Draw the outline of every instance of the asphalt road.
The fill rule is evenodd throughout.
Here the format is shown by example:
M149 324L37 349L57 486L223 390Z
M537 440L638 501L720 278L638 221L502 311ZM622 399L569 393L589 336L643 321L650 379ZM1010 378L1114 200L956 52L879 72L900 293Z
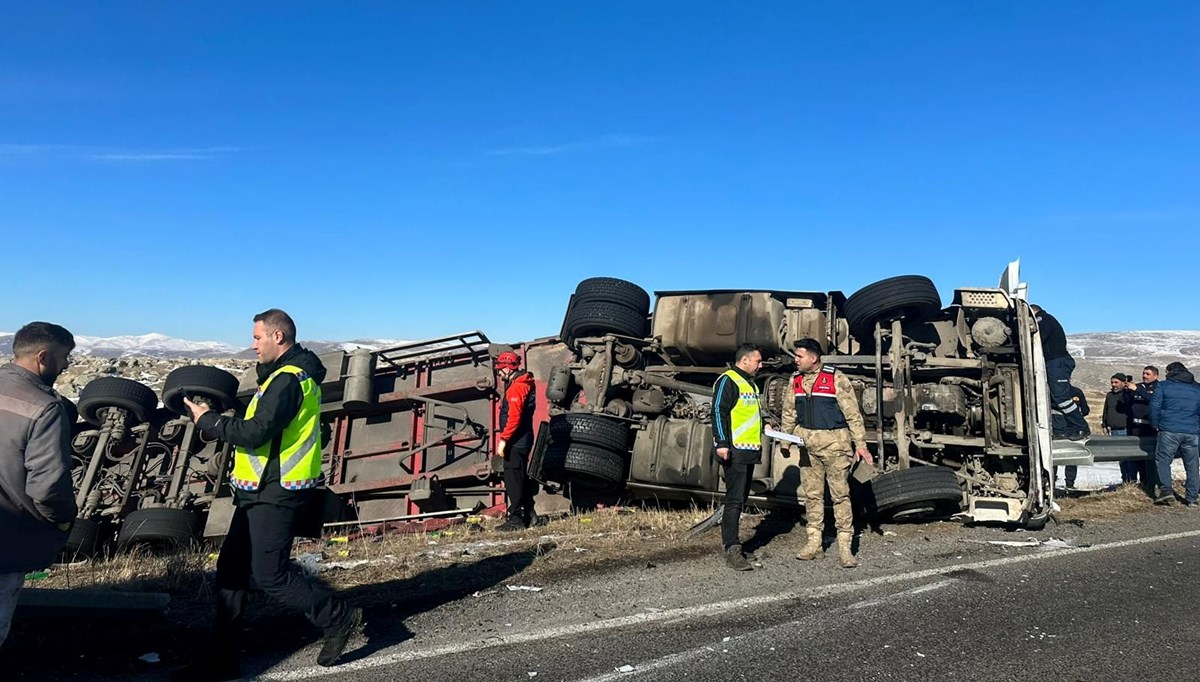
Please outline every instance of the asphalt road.
M553 553L510 577L500 576L472 596L370 609L366 635L335 669L314 666L319 637L297 618L257 621L247 630L244 669L250 679L569 681L794 679L853 680L1079 680L1200 679L1193 656L1199 645L1197 567L1200 563L1200 512L1176 508L1129 515L1115 521L1066 524L1035 534L953 524L897 526L861 539L859 570L839 569L834 552L818 563L794 560L798 533L768 536L760 571L733 573L715 553L671 552L650 562L644 556L601 570L555 570ZM47 653L61 663L53 673L40 674L36 655L20 659L22 670L0 666L0 679L163 680L182 657L159 642L139 641L129 650L131 660L147 650L164 653L162 664L141 664L138 674L98 667L81 643L66 640ZM1035 538L1044 542L1037 546L1012 546ZM521 586L541 587L541 591L509 590Z
M637 678L647 680L751 680L811 678L827 680L1018 680L1041 676L1062 680L1197 679L1194 653L1200 645L1196 567L1200 561L1200 531L1186 530L1061 550L1013 548L1004 556L868 577L839 571L858 580L729 599L714 599L675 609L646 609L635 614L487 638L409 647L404 645L336 668L338 680L564 680L596 682ZM307 679L326 670L281 666L265 673L265 680ZM698 583L693 590L716 597L721 591ZM766 562L799 562L784 557Z

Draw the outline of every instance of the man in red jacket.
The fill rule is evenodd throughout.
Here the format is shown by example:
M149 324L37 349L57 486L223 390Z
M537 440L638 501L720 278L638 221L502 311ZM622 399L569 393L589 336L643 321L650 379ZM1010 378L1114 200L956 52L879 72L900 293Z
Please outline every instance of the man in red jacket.
M497 438L495 455L503 461L504 482L508 503L508 517L499 530L515 530L527 528L535 523L534 504L535 487L527 473L529 456L533 443L533 423L536 400L534 377L528 371L520 369L520 357L512 351L505 351L498 356L495 363L498 376L503 383L499 420L501 430Z

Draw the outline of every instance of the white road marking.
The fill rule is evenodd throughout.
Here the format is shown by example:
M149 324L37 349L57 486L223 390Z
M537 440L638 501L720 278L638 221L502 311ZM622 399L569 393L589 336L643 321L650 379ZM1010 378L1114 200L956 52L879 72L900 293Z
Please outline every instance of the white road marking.
M561 638L634 626L700 618L719 614L737 609L765 606L798 600L807 600L844 594L873 587L945 575L959 571L985 569L1031 562L1045 561L1061 557L1188 538L1200 537L1200 530L1189 531L1101 544L952 565L811 588L797 591L737 599L666 610L654 613L641 613L588 623L551 628L423 649L404 651L366 658L330 668L312 667L282 670L264 673L258 679L276 681L302 680L384 667L406 662L477 651L484 649Z
M877 599L860 601L847 607L852 610L856 610L873 607L901 600L910 596L932 591L946 587L956 582L956 579L948 579L923 585Z
M731 637L726 637L719 643L702 645L689 650L634 664L632 670L623 672L619 670L578 680L574 682L610 682L620 679L624 679L670 667L717 653L717 647L721 647L722 651L743 640L759 641L765 634L787 628L793 628L810 621L819 621L827 618L833 613L851 611L899 601L909 597L939 589L957 583L956 579L951 578L923 585L874 600L860 601L832 612L827 611Z

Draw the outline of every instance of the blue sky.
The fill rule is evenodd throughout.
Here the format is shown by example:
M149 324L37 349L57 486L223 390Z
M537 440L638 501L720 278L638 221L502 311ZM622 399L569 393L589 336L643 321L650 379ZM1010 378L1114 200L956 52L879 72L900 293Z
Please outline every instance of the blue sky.
M717 3L675 2L147 2L7 3L0 9L0 232L4 245L0 330L47 318L88 336L156 332L246 344L252 314L273 305L293 312L303 338L422 338L478 328L497 340L513 341L556 333L573 284L590 275L617 275L654 289L757 288L846 291L895 274L927 273L949 301L955 286L993 286L1006 262L1020 256L1032 295L1074 332L1154 328L1195 329L1200 216L1200 4L1183 2L841 2Z

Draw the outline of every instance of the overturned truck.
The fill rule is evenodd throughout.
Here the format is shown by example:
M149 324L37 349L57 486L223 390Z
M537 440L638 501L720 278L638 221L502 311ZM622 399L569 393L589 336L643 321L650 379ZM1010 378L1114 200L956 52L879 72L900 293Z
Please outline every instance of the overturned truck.
M761 347L765 362L757 378L766 418L778 420L793 371L792 342L813 337L825 348L825 361L850 377L863 413L878 470L862 491L874 513L892 518L958 514L965 519L1039 527L1052 511L1052 475L1047 386L1038 330L1013 265L996 288L959 288L948 307L925 276L898 276L865 287L848 297L839 292L756 290L666 291L651 295L633 283L611 278L584 279L570 298L560 335L516 344L495 344L479 331L376 350L360 349L323 355L322 416L327 499L323 522L329 527L436 519L503 506L502 482L489 463L498 431L499 391L491 363L502 350L517 351L537 382L536 438L529 473L544 485L540 507L622 496L635 499L720 500L723 483L712 450L712 384L744 342ZM255 390L252 375L240 381L217 367L182 367L168 376L161 401L150 389L127 379L101 378L84 388L75 440L77 488L82 515L67 550L85 554L106 545L175 544L224 535L232 510L227 482L233 448L199 433L181 405L185 395L234 415ZM763 507L800 508L799 464L775 441L765 440L763 462L755 469L750 501Z
M863 491L869 508L883 517L961 514L967 519L1039 527L1047 521L1053 503L1047 386L1038 330L1013 265L998 288L959 288L946 308L931 280L920 276L895 277L872 284L847 297L839 292L755 290L658 292L651 312L647 293L627 281L601 278L582 281L570 301L560 338L571 354L568 362L548 367L546 396L550 407L549 434L534 468L546 480L582 486L622 486L635 498L720 499L722 483L713 448L711 384L727 368L739 344L751 343L763 350L764 364L757 377L765 418L779 420L793 370L792 342L814 337L825 349L825 362L851 378L866 422L869 445L880 468ZM763 459L754 472L750 501L765 507L801 507L798 462L777 442L766 440Z

